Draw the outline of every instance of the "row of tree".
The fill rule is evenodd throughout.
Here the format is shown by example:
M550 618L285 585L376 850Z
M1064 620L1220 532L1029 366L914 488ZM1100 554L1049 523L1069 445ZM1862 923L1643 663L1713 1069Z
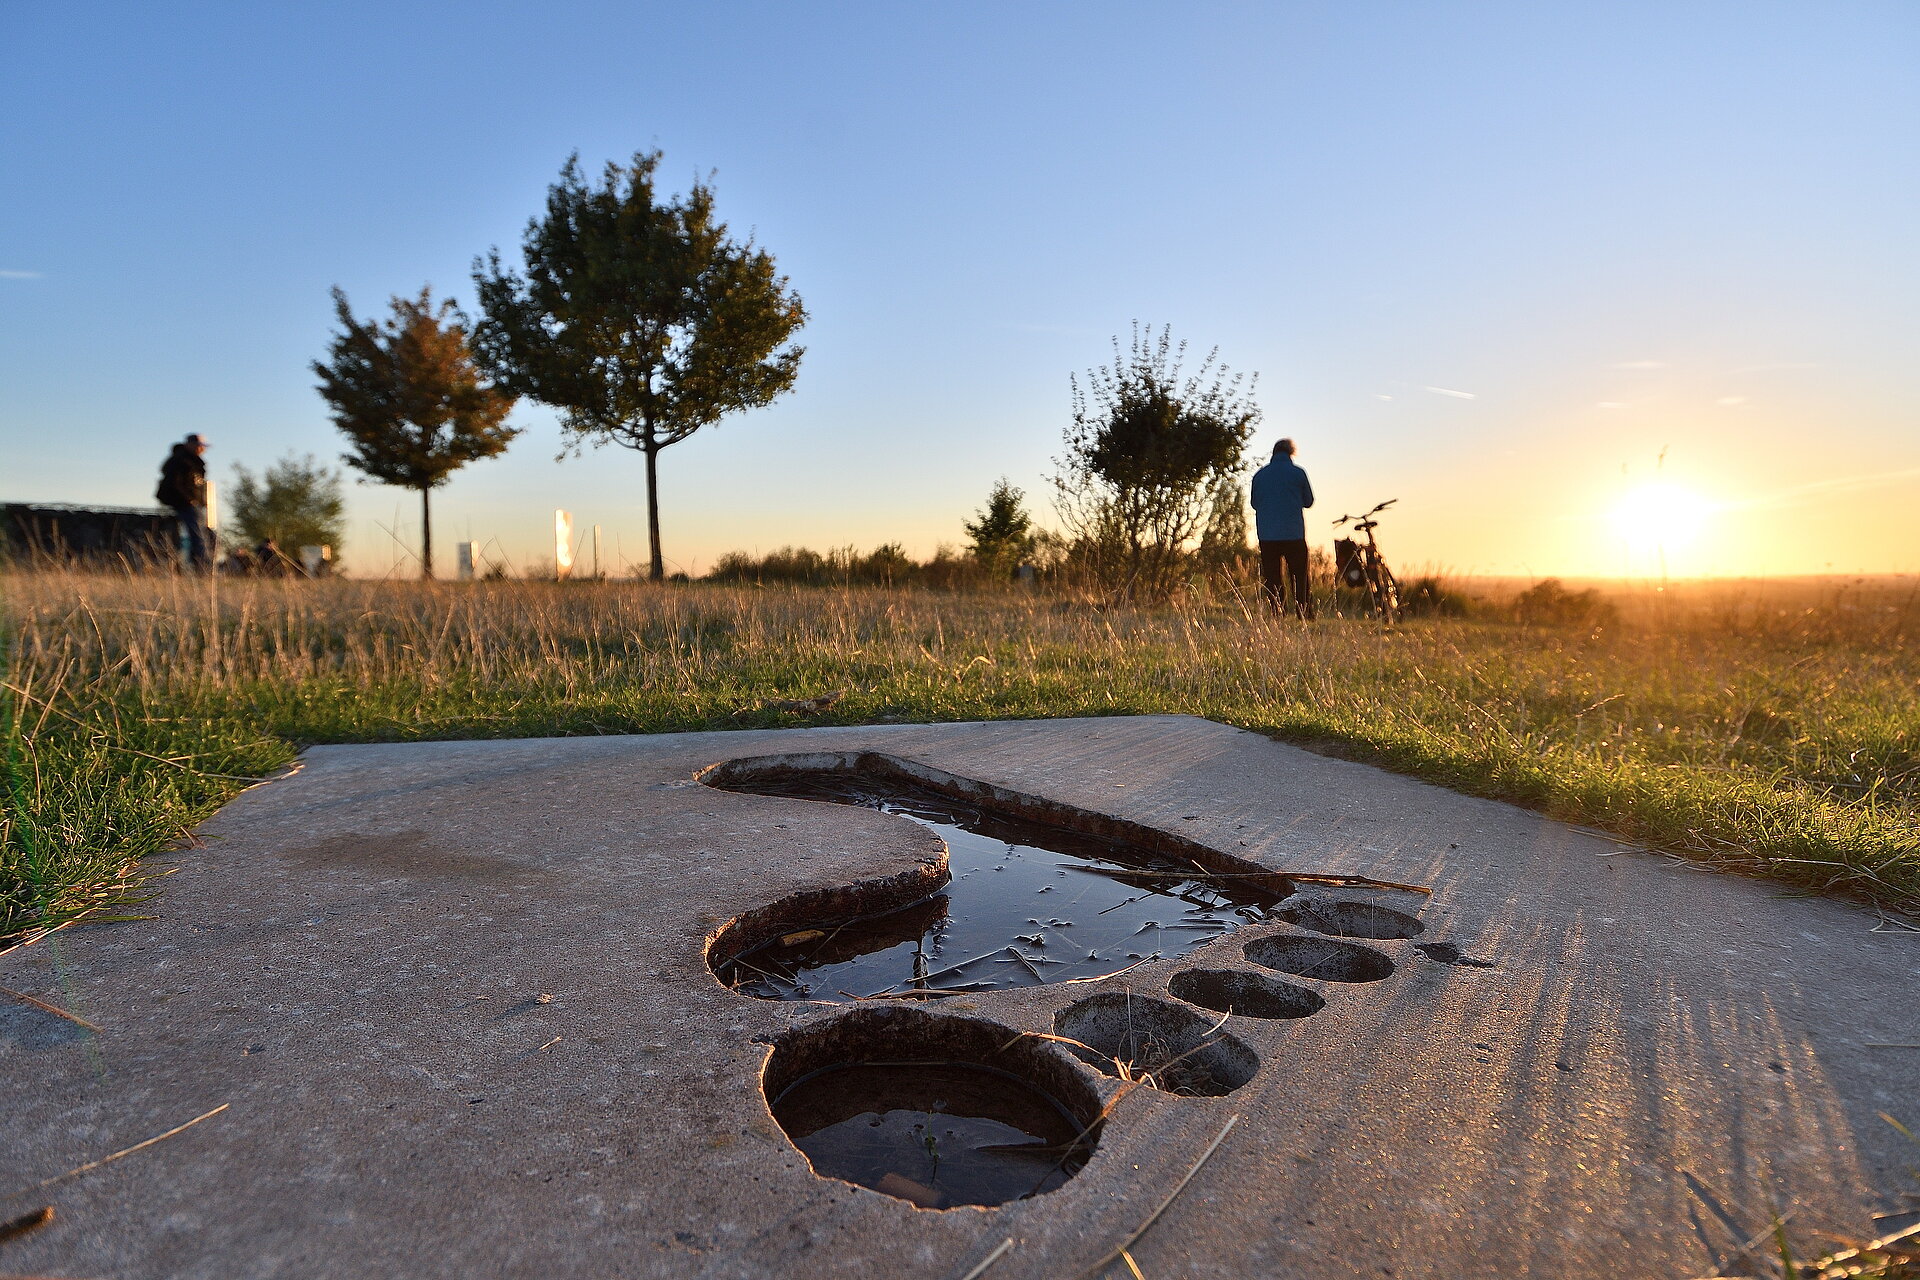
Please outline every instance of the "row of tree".
M714 212L712 187L697 180L685 197L662 199L655 189L658 151L608 166L594 185L571 158L523 235L521 271L504 267L497 248L474 264L480 315L471 320L451 301L394 297L385 319L360 320L339 288L332 292L340 329L314 370L335 422L351 442L344 461L373 480L420 492L423 571L432 577L431 493L467 462L500 455L520 432L505 420L522 397L558 409L568 450L613 443L645 457L651 578L665 577L658 502L658 454L731 413L768 404L793 386L803 351L791 341L807 319L803 303L765 250L733 238ZM1073 417L1051 482L1068 549L1083 571L1118 596L1155 596L1170 590L1197 553L1240 554L1248 542L1238 478L1246 443L1259 418L1252 379L1231 371L1210 351L1194 373L1183 373L1186 345L1136 324L1128 350L1115 339L1113 364L1070 379ZM1031 556L1037 536L1018 490L1002 480L967 531L977 561L1001 573Z
M651 578L664 578L657 493L659 452L733 412L765 405L792 387L803 351L789 341L807 319L803 304L764 249L733 239L715 216L711 186L697 181L685 197L661 200L655 190L658 151L606 166L598 185L588 183L574 156L549 191L545 215L530 219L523 241L524 273L503 267L497 248L474 266L481 316L473 322L451 301L434 302L428 288L414 298L394 298L385 320L358 320L342 290L332 291L340 328L325 359L312 365L335 422L352 443L345 462L375 480L421 493L423 573L433 576L430 494L466 463L502 453L519 432L504 421L520 397L558 409L569 449L614 443L645 456Z

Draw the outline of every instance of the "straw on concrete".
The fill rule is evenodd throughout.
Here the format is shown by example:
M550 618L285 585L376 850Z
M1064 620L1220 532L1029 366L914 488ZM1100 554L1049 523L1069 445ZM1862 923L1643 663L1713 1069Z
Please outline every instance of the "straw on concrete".
M959 1280L977 1280L1001 1258L1014 1248L1014 1239L1010 1237L1005 1239L977 1264L963 1275Z
M1220 1132L1153 1212L1137 1229L1098 1262L1081 1274L1081 1280L1090 1280L1104 1272L1107 1267L1127 1253L1131 1246L1138 1241L1173 1202L1218 1148L1239 1121L1240 1115L1236 1114L1230 1117Z
M0 1224L0 1243L50 1223L55 1215L53 1205L48 1205L11 1219Z
M139 1151L180 1133L228 1109L231 1104L223 1103L218 1106L176 1127L134 1145L12 1193L16 1195L43 1189L54 1184L101 1167L116 1160Z
M85 1028L98 1032L102 1030L99 1026L75 1014L21 992L0 985L0 993L67 1020Z

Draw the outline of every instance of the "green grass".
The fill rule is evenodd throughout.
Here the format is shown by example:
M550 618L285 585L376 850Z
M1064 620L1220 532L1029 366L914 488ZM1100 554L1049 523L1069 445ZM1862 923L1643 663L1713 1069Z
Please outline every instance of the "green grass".
M1232 600L1194 598L1166 609L1104 609L1063 597L886 590L506 582L473 584L224 582L16 572L3 577L7 671L0 707L7 800L0 865L0 937L37 931L138 899L140 858L171 846L251 779L275 772L304 744L765 727L799 722L764 703L844 690L843 698L807 724L1161 713L1197 714L1501 799L1805 890L1841 893L1897 911L1920 913L1920 613L1909 587L1703 588L1615 595L1620 614L1597 630L1516 625L1499 613L1418 619L1389 633L1360 619L1327 619L1311 628L1259 619Z

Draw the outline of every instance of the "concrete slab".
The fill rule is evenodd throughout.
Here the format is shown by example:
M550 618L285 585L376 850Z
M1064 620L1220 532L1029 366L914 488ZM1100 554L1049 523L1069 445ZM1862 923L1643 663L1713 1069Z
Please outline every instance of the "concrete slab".
M98 1035L13 1001L0 1004L0 1219L53 1203L56 1222L0 1245L0 1271L68 1276L961 1276L1010 1238L990 1278L1076 1276L1139 1226L1234 1114L1236 1128L1133 1253L1147 1276L1714 1275L1779 1205L1800 1231L1868 1229L1871 1213L1915 1212L1912 1148L1877 1113L1920 1127L1920 1049L1875 1047L1920 1041L1920 935L1877 930L1871 913L1681 866L1535 816L1193 719L1166 717L314 749L294 776L250 791L215 818L166 884L156 920L75 931L0 959L0 980L97 1022ZM705 941L726 921L790 893L905 873L936 851L927 832L887 813L716 791L691 780L714 762L769 753L870 750L1181 835L1262 865L1429 884L1418 939L1367 941L1396 967L1379 982L1306 982L1325 1002L1311 1017L1231 1020L1230 1032L1258 1058L1246 1083L1219 1098L1134 1091L1116 1106L1090 1163L1056 1192L995 1208L934 1211L815 1175L770 1116L759 1083L773 1041L848 1016L849 1007L758 1001L723 989L704 963ZM902 1018L966 1018L1040 1032L1093 992L1184 1008L1199 969L1264 973L1300 927L1265 923L1097 985L991 992ZM144 1150L41 1191L31 1186L225 1104L227 1111ZM1484 968L1432 958L1416 944L1449 944ZM1073 1064L1106 1097L1116 1082Z

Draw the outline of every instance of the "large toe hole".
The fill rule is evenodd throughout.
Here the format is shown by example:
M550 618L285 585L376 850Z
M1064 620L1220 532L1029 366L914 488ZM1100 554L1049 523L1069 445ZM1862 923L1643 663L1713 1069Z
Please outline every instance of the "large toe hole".
M863 1007L831 1021L791 1031L777 1041L762 1079L771 1112L818 1175L856 1183L931 1210L963 1205L991 1206L1050 1191L1071 1178L1090 1157L1098 1132L1102 1104L1092 1083L1051 1043L984 1020L942 1015L911 1006Z
M1260 1063L1253 1049L1187 1007L1121 992L1111 992L1088 997L1056 1015L1055 1031L1075 1043L1073 1051L1089 1063L1118 1078L1143 1083L1165 1092L1195 1096L1222 1096L1251 1081Z
M1392 909L1361 901L1331 901L1318 900L1278 910L1273 914L1289 922L1323 934L1374 939L1406 939L1421 933L1425 927L1418 919Z
M1389 977L1396 969L1389 957L1372 948L1322 937L1280 936L1261 939L1248 944L1243 951L1249 961L1276 971L1319 980L1352 983L1374 982Z
M1304 1018L1318 1012L1324 1007L1325 1000L1316 992L1259 975L1229 970L1190 970L1176 974L1168 985L1173 996L1202 1007L1239 1016L1268 1019Z

